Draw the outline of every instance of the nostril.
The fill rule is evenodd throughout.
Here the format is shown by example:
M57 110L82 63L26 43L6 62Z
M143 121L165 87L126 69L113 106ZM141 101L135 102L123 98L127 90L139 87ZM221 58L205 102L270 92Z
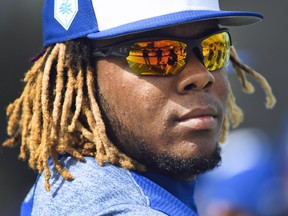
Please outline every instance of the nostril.
M184 90L187 91L191 90L196 88L196 85L194 84L190 84L186 86L185 86Z
M209 89L213 84L214 83L210 81L208 82L204 85L203 86L199 86L200 84L199 85L195 84L192 83L185 86L184 89L186 91L188 91L198 89Z
M210 81L208 82L207 83L204 87L203 89L205 89L210 88L213 84L214 83Z

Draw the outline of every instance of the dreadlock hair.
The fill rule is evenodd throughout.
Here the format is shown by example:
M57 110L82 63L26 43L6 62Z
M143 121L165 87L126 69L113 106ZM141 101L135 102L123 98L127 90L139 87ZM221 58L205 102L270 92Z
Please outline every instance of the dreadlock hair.
M266 95L266 105L265 103L267 109L272 109L276 103L276 99L272 92L272 90L269 84L265 78L260 74L245 64L241 62L239 57L234 46L231 46L230 60L238 78L239 78L242 88L245 93L250 94L254 93L254 86L246 79L246 73L256 80L260 85L264 91ZM229 83L228 100L228 110L226 114L222 128L222 133L219 142L224 143L229 132L230 124L232 124L232 127L235 128L243 121L244 115L241 109L237 104L232 90Z
M96 77L95 60L91 60L89 44L87 39L79 39L62 43L58 43L50 46L44 50L42 55L35 61L32 67L26 74L24 80L25 86L21 96L8 106L7 111L8 120L7 133L10 137L2 145L9 147L15 147L21 140L19 159L28 160L29 167L41 173L44 172L46 191L50 190L49 180L51 176L48 161L51 159L54 166L58 173L66 180L72 180L73 176L70 172L62 167L58 160L59 155L69 154L80 161L84 160L84 156L93 156L101 166L107 162L129 169L141 171L146 170L145 166L136 161L119 150L108 138L95 93ZM266 80L258 73L240 61L234 48L232 47L230 59L238 77L239 77L245 92L252 93L254 89L252 84L246 79L245 74L249 74L259 82L265 91L267 96L267 107L272 108L276 101L273 95L270 87ZM243 113L236 103L231 88L229 88L228 103L228 111L223 126L220 142L224 142L229 130L230 122L234 128L243 120Z

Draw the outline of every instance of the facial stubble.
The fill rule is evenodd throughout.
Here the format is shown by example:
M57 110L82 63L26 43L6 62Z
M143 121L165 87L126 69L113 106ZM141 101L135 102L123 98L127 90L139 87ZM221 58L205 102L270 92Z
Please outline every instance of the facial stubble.
M213 151L208 154L198 154L188 158L179 156L166 152L158 153L153 151L148 147L154 143L149 143L142 137L137 136L133 131L133 128L129 128L120 121L117 117L115 109L113 109L103 95L98 92L99 105L106 128L106 133L115 146L132 158L145 165L150 170L152 170L174 178L184 179L188 179L192 176L195 176L210 171L219 166L221 159L221 149L218 143Z

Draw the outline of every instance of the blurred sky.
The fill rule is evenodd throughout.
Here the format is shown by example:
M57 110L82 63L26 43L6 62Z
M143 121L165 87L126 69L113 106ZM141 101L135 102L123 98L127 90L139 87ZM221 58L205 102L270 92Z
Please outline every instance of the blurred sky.
M240 127L244 128L249 127L258 128L264 131L271 141L274 148L279 148L284 129L284 119L287 115L287 91L288 71L287 67L288 47L287 43L288 35L288 28L287 19L285 15L288 7L288 1L284 0L271 1L255 0L220 0L222 9L230 10L248 10L260 12L264 15L264 21L259 24L246 27L239 27L231 29L233 43L240 52L247 53L249 65L265 76L268 80L272 87L278 102L273 110L266 110L264 104L265 100L265 96L262 90L258 84L252 81L255 85L257 92L253 95L247 95L243 94L238 81L235 77L231 76L232 87L236 96L238 104L242 107L245 113L245 121ZM23 88L21 81L23 74L30 68L29 58L41 50L42 43L41 22L41 13L42 1L28 0L2 0L0 3L0 33L1 55L0 62L1 68L0 89L0 142L2 143L6 136L5 107L17 97ZM4 149L0 146L0 215L7 216L18 215L21 200L23 199L34 181L35 175L24 162L17 159L18 149Z

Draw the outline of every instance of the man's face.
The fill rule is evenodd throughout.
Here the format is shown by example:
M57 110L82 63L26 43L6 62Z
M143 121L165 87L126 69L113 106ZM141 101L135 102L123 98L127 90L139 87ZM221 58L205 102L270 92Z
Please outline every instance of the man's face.
M193 53L185 67L174 76L165 77L153 76L140 76L132 73L125 59L121 57L111 57L98 60L97 65L98 92L100 104L107 128L108 135L115 145L131 157L146 165L151 169L179 178L186 179L215 167L220 160L218 141L226 109L227 91L226 69L224 68L211 72L207 71L198 58ZM135 37L171 37L196 38L201 35L219 28L213 21L207 21L168 28L137 35Z

